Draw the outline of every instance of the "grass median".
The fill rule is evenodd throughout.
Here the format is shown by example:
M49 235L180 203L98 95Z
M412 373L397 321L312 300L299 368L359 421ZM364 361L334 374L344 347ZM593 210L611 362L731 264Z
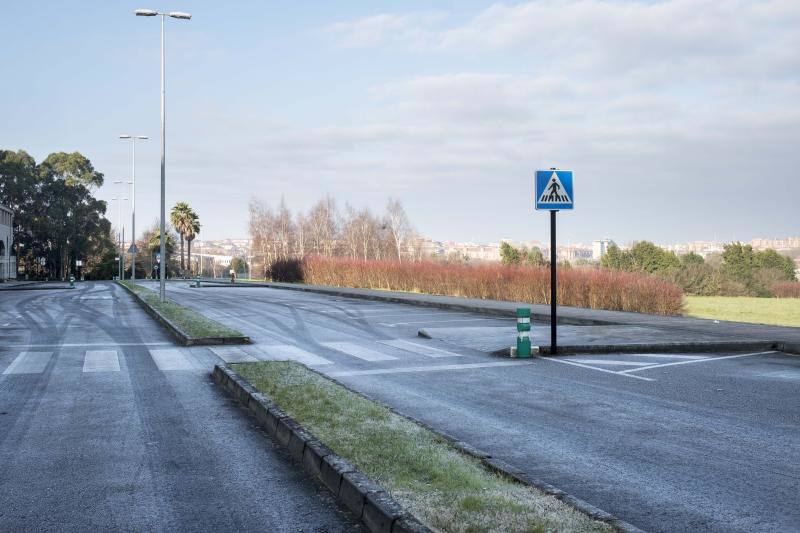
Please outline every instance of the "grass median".
M491 472L477 460L461 453L435 433L345 388L294 362L272 361L231 365L235 370L326 445L384 488L401 504L429 526L448 532L519 531L613 531L613 527L587 517L554 497Z
M184 334L193 339L214 338L233 338L244 337L243 333L212 320L206 317L198 312L167 299L165 302L161 302L157 293L141 285L135 285L129 281L120 282L143 299L145 303L162 314L182 330Z
M800 327L800 298L765 298L749 297L687 296L685 300L686 315L695 317L739 322Z

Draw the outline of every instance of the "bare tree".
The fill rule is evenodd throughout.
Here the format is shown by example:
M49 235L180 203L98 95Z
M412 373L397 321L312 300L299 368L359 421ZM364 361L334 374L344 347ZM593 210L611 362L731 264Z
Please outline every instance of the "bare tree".
M321 200L314 205L308 215L309 223L310 237L313 253L330 257L334 255L337 233L338 235L337 213L334 200L329 195L323 200Z
M281 259L288 259L290 255L292 240L294 231L291 214L286 205L284 198L281 198L281 200L277 215L274 220L274 228L276 248L276 256Z
M295 233L294 252L295 256L301 259L306 255L307 249L307 234L308 224L307 217L301 213L298 213L296 218Z
M387 204L386 213L386 225L390 232L396 252L398 261L402 262L402 253L406 246L409 238L413 231L406 214L399 200L390 198Z

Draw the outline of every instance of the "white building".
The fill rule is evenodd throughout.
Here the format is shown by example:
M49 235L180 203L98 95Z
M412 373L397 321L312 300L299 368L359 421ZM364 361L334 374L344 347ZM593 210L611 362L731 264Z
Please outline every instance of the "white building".
M603 239L599 240L594 240L592 244L592 260L599 261L606 253L611 244L614 244L612 240L608 239Z
M13 234L12 230L13 220L13 212L12 210L0 204L0 280L11 279L16 278L16 260L15 256L11 255L13 243Z

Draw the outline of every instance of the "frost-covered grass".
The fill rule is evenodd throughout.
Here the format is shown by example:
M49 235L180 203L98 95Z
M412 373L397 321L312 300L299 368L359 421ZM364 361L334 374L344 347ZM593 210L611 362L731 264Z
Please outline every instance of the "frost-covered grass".
M368 400L294 362L272 361L232 365L235 370L329 447L379 484L423 522L443 531L460 532L614 531L610 526L590 519L555 498L491 472L475 459L462 454L436 434L374 402Z
M242 333L210 319L195 311L167 299L164 303L160 301L157 293L141 285L135 285L128 281L119 281L144 299L147 304L160 312L175 324L189 337L195 339L214 337L242 337Z

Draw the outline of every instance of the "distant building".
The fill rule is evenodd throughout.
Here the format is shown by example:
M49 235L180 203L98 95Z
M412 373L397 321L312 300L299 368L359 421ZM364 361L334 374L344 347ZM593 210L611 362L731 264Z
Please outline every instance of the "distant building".
M15 279L17 270L16 265L16 257L11 255L13 243L13 234L12 230L13 220L13 211L5 206L0 205L0 280Z
M606 253L611 244L615 244L612 240L608 239L603 239L599 240L594 240L592 244L592 251L591 258L595 261L599 261Z

